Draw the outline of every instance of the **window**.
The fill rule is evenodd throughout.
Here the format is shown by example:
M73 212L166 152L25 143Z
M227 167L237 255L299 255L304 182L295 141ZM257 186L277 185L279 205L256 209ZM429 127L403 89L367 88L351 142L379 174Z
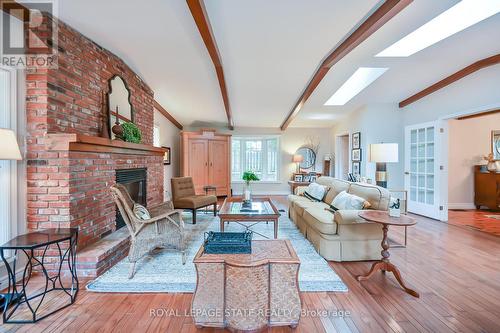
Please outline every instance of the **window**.
M242 181L243 172L248 171L254 171L262 181L278 181L279 177L278 173L279 155L279 137L232 137L232 144L231 148L232 152L231 171L232 181Z
M153 144L155 147L159 147L161 146L160 133L160 128L159 126L155 124L153 130Z

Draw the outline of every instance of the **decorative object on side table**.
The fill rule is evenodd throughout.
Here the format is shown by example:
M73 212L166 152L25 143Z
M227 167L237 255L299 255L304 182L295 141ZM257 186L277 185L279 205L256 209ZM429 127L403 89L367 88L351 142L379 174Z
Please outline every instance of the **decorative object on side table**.
M242 176L242 178L245 182L245 187L243 193L243 199L244 203L250 203L252 199L251 182L252 181L258 181L260 180L254 172L250 171L245 171Z
M396 202L391 203L391 204L389 208L389 216L394 217L399 217L401 216L400 205L400 199L398 198L397 197Z
M171 148L169 147L162 146L162 148L164 148L166 150L164 154L163 164L166 165L170 165L171 163Z
M303 180L303 174L295 174L293 178L294 181L297 182L302 182Z
M211 231L209 232L205 232L204 247L205 253L210 254L250 254L251 252L252 231L240 232L215 232Z
M352 134L352 149L360 149L361 147L361 134L360 132L356 132Z
M299 323L301 311L301 302L298 285L298 275L300 260L297 255L289 240L254 240L252 244L252 254L206 254L202 246L196 255L193 261L196 267L198 281L193 298L191 311L196 328L207 327L228 328L232 331L259 331L271 326L287 326L296 327Z
M18 236L6 243L0 246L0 255L7 271L9 283L5 305L3 311L3 322L17 324L34 323L74 303L79 289L76 267L76 252L78 233L78 228L59 228L57 229L47 229ZM54 253L59 256L59 261L52 262L58 269L55 275L48 276L45 266L46 262L45 258L49 247L56 245L59 250ZM45 279L44 289L40 292L36 289L30 289L29 284L32 271L36 265L46 274L42 274ZM21 282L15 277L17 259L23 252L26 257L26 264ZM6 251L14 251L12 262L6 258ZM63 278L61 272L63 267L69 271L68 279ZM62 305L54 309L54 298L58 299L57 303ZM16 305L10 309L8 307L16 300ZM39 315L39 309L44 315ZM48 295L54 295L53 299ZM67 302L63 301L67 296Z
M500 172L499 164L500 161L496 161L493 156L493 153L491 153L487 155L482 158L487 161L487 166L486 166L488 171L493 173Z
M301 155L299 154L294 154L292 158L292 162L296 164L296 172L299 173L300 171L300 164L304 159L305 158Z
M403 281L400 272L395 265L391 263L389 259L390 255L389 250L390 247L388 241L388 231L389 225L398 226L411 226L417 223L414 219L405 215L398 218L394 217L390 217L388 213L384 211L370 210L365 210L359 213L360 217L368 221L378 223L382 225L383 235L382 244L381 242L382 249L381 253L382 257L379 261L375 262L368 273L364 275L357 276L357 281L362 281L368 279L379 270L392 272L403 289L412 296L419 298L419 293L407 287Z
M381 143L379 144L370 144L370 156L369 160L376 163L376 185L387 188L387 167L386 163L398 163L398 143Z

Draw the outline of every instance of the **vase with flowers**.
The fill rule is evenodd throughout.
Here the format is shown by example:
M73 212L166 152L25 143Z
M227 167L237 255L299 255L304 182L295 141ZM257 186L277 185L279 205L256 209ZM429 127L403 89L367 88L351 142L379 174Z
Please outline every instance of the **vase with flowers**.
M492 153L491 153L487 155L482 158L487 161L487 170L494 173L496 172L500 172L500 163L497 163L500 161L495 161Z
M251 187L251 182L254 181L258 181L260 180L256 174L254 172L250 171L245 171L243 174L242 178L245 182L245 184L243 192L243 202L246 203L250 203L252 194Z

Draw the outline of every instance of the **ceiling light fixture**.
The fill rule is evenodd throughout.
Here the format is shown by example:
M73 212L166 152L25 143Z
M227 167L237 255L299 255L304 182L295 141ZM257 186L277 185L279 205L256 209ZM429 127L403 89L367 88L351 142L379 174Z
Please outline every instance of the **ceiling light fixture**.
M335 105L344 105L360 92L372 83L384 73L389 68L382 68L360 67L354 73L328 100L324 105L330 106Z
M444 39L469 27L500 12L500 0L463 0L406 36L376 55L376 57L408 57Z

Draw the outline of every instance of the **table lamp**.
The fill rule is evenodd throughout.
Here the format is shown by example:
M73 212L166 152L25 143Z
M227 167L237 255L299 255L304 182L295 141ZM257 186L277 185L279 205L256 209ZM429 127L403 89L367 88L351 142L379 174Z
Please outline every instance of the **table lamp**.
M381 143L379 144L370 144L370 156L369 160L376 163L376 174L375 179L377 185L383 187L387 188L387 181L388 177L387 172L387 167L386 163L398 163L398 143Z
M21 160L22 158L15 134L12 130L0 128L0 142L2 142L2 148L0 151L0 160Z
M296 172L299 173L300 173L300 164L303 160L304 159L302 155L296 154L294 154L292 160L293 163L296 163L297 168Z

